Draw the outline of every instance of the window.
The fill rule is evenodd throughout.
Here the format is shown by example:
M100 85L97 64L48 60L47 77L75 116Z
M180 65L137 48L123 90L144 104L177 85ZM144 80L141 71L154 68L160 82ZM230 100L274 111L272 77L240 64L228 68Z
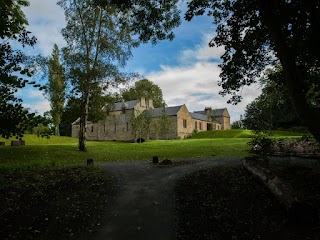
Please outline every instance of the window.
M199 129L202 130L202 124L203 123L199 122Z
M116 132L117 131L117 127L115 123L115 126L114 131Z
M187 120L185 119L183 119L183 127L186 128L187 128Z
M195 130L197 130L198 122L195 122Z
M91 128L91 132L94 132L94 127L92 126Z

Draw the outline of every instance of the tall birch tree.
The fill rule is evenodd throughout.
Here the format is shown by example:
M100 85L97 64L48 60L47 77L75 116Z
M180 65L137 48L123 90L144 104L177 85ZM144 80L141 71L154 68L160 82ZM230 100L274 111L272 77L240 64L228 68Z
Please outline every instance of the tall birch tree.
M89 101L99 88L102 88L125 78L119 71L119 67L124 66L131 55L131 49L135 43L131 38L129 29L120 24L120 20L128 17L121 13L112 5L98 6L94 5L94 0L61 0L57 3L64 9L67 25L62 31L63 36L67 43L67 47L63 49L64 53L64 58L67 64L68 76L75 92L79 94L81 99L81 110L79 140L79 151L86 151L86 131L89 109Z

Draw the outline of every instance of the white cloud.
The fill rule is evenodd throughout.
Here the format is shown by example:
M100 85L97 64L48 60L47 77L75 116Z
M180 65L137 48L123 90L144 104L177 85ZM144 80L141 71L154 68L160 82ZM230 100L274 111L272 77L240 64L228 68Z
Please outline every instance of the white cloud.
M38 40L36 45L40 50L43 55L50 55L52 51L53 47L55 43L60 47L64 47L65 42L61 34L61 29L65 26L65 22L64 11L60 7L56 5L56 1L30 0L30 6L23 9L29 22L28 30L30 30L34 36L35 35Z
M153 72L147 75L147 77L162 89L165 101L170 106L185 104L190 111L202 110L206 107L221 108L227 107L231 117L231 122L240 119L240 115L244 113L246 105L255 99L261 92L260 88L255 84L244 88L242 92L243 99L241 103L234 105L226 104L230 96L222 97L218 92L222 89L217 85L220 80L219 75L221 71L217 62L210 62L210 60L218 58L223 52L222 48L215 49L207 48L207 45L210 39L209 39L208 35L204 35L201 45L197 45L195 49L187 50L181 52L181 65L173 67L167 66L161 66L161 70L157 72Z
M212 38L213 34L204 34L202 38L202 39L201 43L195 46L194 49L188 49L184 50L181 52L180 61L185 64L192 63L196 61L205 61L216 60L220 59L220 57L224 52L224 47L209 47L209 43Z
M22 89L19 89L17 93L14 95L18 98L23 98L23 105L25 108L29 108L30 112L37 112L38 114L42 114L45 112L50 110L50 104L48 100L44 97L43 92L37 89L30 86L27 87Z
M231 121L238 120L244 112L246 105L255 99L260 94L260 90L257 85L253 85L244 89L242 93L243 98L242 102L237 105L233 105L227 104L228 96L222 97L218 92L222 89L218 85L220 70L216 63L199 62L191 66L185 67L163 67L162 71L149 74L147 77L161 88L163 92L164 98L168 106L172 106L185 104L190 111L202 110L206 107L221 108L227 107L231 117Z
M42 100L34 101L33 104L27 103L23 103L23 106L30 109L30 112L35 112L41 115L45 112L50 110L50 104L48 100L44 99Z

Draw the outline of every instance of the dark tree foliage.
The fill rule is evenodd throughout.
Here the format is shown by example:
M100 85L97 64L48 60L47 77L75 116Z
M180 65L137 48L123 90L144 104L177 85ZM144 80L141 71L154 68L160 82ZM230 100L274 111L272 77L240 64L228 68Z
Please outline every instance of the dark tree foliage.
M154 107L159 108L157 107L162 107L164 103L162 91L159 86L155 84L147 79L144 79L137 81L134 86L129 88L124 91L123 90L122 96L124 101L127 101L139 99L143 97L147 99L152 99Z
M74 96L72 96L67 99L67 103L64 109L61 117L60 128L60 136L71 136L72 128L72 123L78 119L81 114L81 99ZM102 111L102 107L108 103L112 103L119 102L123 99L117 94L108 94L104 95L94 94L90 100L88 121L96 122L103 119L105 113Z
M80 116L81 112L81 99L73 97L70 97L67 101L67 103L65 107L61 117L60 128L60 135L63 136L71 136L72 126L71 124Z
M161 40L168 39L173 41L174 35L172 29L180 25L181 21L179 16L180 12L178 8L177 4L180 0L95 0L96 4L102 6L109 5L113 5L117 6L124 15L129 16L129 19L124 18L123 24L129 26L133 35L138 36L139 42L146 43L150 41L154 44Z
M57 45L54 43L54 48L50 59L48 63L48 82L46 86L46 92L48 96L50 102L51 108L51 115L55 130L55 135L58 136L60 135L59 129L59 125L61 121L61 116L64 108L66 91L66 81L65 77L64 70L60 61L60 51Z
M189 21L195 16L206 14L212 18L217 27L216 35L208 45L213 46L225 46L225 52L222 57L220 85L223 89L221 95L232 94L231 102L235 104L241 100L241 90L243 86L249 85L257 80L267 65L280 62L284 75L284 83L288 91L288 95L293 103L294 109L303 123L318 141L320 141L320 111L318 102L320 86L319 84L320 52L318 45L318 32L320 24L320 1L316 0L305 1L299 0L292 1L288 0L202 0L191 0L188 4L188 10L185 17Z
M254 130L272 130L280 128L290 128L297 127L301 126L301 122L298 117L293 108L293 104L288 96L288 92L287 88L283 85L284 79L283 71L281 67L277 66L274 70L269 69L265 77L260 80L263 86L261 95L246 107L245 116L243 122L246 128Z
M37 121L37 119L33 119L34 114L29 114L27 110L23 108L21 99L16 98L14 95L20 87L22 88L29 84L39 87L35 82L30 82L24 78L24 76L31 77L32 71L26 67L27 56L18 50L14 50L11 45L13 41L20 43L22 47L29 46L33 46L36 42L36 38L28 36L31 33L26 30L26 26L28 23L20 7L28 6L28 1L20 0L0 0L0 36L1 40L0 45L0 115L0 136L8 138L12 136L22 137L23 132L28 128L28 125L33 123L33 121Z

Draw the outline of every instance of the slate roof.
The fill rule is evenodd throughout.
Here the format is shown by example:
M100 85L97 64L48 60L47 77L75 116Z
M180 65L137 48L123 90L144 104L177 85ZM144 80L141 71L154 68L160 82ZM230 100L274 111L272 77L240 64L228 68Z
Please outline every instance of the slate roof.
M221 109L214 109L212 110L213 114L213 116L219 116L223 115L223 114L225 110L225 108ZM194 111L194 113L205 115L205 111Z
M113 104L110 110L111 111L121 111L122 109L123 104L126 108L126 110L128 110L133 109L136 104L139 103L139 100L130 100L132 101L122 102L118 102ZM106 107L104 107L104 110L106 110Z
M221 109L213 109L213 115L215 116L219 116L223 115L223 114L225 110L225 108Z
M191 117L194 119L205 121L208 121L208 117L206 115L194 112L192 113L190 112Z
M178 111L180 110L183 105L179 105L181 106L166 107L165 110L165 114L168 116L177 116ZM152 115L150 116L152 117L160 117L163 113L163 107L159 108L157 108L146 110L147 113Z

